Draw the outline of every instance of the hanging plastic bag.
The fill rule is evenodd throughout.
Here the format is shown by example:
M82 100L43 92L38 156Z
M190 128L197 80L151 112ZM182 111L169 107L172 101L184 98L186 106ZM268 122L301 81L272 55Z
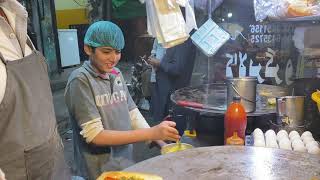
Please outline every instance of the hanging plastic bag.
M268 17L272 18L273 19L280 19L285 17L286 15L286 11L288 7L288 4L286 0L282 1L284 0L276 1L278 0L254 0L254 4L255 16L256 20L259 21L266 19Z
M179 3L182 3L186 8L186 18L189 23L186 24L180 9L179 5L176 0L147 0L146 3L148 29L148 33L153 36L157 38L158 41L163 47L168 48L182 43L189 38L189 33L193 28L197 28L194 13L190 4L188 0L179 0Z
M189 0L189 3L187 3L185 8L186 10L186 30L189 34L192 30L193 29L198 29L195 16L194 9L194 0Z
M277 19L275 20L284 19L299 17L317 16L320 15L320 6L318 1L308 0L258 0L254 0L254 4L255 16L256 20L259 21L266 19L268 17L271 19Z

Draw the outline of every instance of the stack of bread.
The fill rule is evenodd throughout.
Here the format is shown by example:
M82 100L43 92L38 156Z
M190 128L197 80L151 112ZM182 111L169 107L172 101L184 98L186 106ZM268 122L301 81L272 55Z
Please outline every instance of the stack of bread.
M288 17L295 17L308 16L317 15L319 12L319 2L316 0L287 0L289 5L288 4L288 9L287 13Z

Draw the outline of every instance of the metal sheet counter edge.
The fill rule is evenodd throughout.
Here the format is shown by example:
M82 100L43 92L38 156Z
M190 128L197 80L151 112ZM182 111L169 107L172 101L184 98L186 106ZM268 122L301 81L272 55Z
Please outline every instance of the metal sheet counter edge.
M282 179L299 180L320 179L320 156L306 153L302 153L278 149L258 147L238 146L214 146L210 147L205 147L190 149L184 151L158 156L139 163L124 170L127 171L131 171L155 174L161 176L165 180L177 180L181 179L186 180L201 180L224 179L232 180L237 179Z

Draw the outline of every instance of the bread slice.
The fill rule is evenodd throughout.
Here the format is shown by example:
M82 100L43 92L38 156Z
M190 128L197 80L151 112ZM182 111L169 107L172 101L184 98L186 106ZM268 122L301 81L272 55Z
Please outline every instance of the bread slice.
M134 172L116 171L111 171L109 172L105 172L99 176L97 180L163 180L163 178L159 176L150 174L140 173Z

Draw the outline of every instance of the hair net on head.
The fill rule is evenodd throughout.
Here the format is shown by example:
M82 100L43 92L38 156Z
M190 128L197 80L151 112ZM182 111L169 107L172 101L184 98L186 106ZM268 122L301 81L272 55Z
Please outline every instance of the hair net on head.
M123 34L120 28L115 24L109 21L99 21L94 23L88 28L88 29L85 35L84 42L84 44L94 47L97 47L108 46L118 50L120 50L124 48L125 43Z

